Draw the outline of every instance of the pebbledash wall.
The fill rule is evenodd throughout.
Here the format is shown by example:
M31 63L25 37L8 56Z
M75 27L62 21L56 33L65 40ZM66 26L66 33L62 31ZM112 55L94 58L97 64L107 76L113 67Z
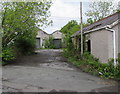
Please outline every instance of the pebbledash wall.
M93 23L93 24L88 25L87 27L83 28L84 34L85 34L87 38L86 37L87 41L86 39L87 51L88 51L101 61L101 62L106 63L110 60L113 59L114 55L114 50L113 33L112 31L108 31L111 29L113 29L115 32L116 40L115 38L116 46L115 44L116 48L116 58L118 58L118 53L120 53L120 12L116 12L118 13L115 13L98 21ZM77 38L77 36L80 36L81 32L82 31L78 31L73 35L72 36L74 41L78 40ZM78 45L81 43L75 43ZM90 48L90 51L87 49ZM109 30L108 29L106 28L109 28ZM78 42L80 41L76 41Z
M101 29L103 30L100 30L89 33L89 39L91 42L91 54L93 54L97 59L98 57L100 61L104 63L105 63L112 59L114 54L113 51L114 50L113 47L113 32L109 31L105 29ZM120 30L119 32L120 23L118 24L111 29L115 30L116 34L116 55L118 59L118 53L120 53Z
M117 30L118 28L117 32L118 40L117 38L118 43L118 47L117 45L118 49L118 53L120 53L120 22L116 28Z
M52 42L58 45L61 45L59 44L63 41L63 35L60 31L59 33L59 30L56 31L51 34L49 34L43 31L38 31L38 33L36 37L36 48L44 48L45 41L47 38L48 40L50 36L52 36L54 41L55 42ZM59 48L61 47L57 47L55 48ZM59 43L57 42L61 42ZM60 41L58 41L58 40L59 40Z

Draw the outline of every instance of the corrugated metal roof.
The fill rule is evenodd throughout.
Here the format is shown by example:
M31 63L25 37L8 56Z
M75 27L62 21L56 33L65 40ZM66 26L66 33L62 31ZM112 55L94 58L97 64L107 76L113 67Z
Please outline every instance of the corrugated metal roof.
M84 28L83 29L84 32L87 31L98 28L108 25L109 25L113 23L118 20L120 20L120 12L116 12L118 13L115 13L111 15L100 20L95 22L94 23L89 25ZM79 33L82 31L78 31L72 36L76 36L81 34Z

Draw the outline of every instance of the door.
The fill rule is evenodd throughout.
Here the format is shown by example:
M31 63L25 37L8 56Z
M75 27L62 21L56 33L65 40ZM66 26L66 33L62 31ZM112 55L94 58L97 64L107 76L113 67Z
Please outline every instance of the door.
M91 53L91 42L92 41L88 40L87 45L87 51Z
M36 48L40 48L40 38L36 38Z
M55 39L53 40L54 48L56 48L57 49L62 47L61 39Z

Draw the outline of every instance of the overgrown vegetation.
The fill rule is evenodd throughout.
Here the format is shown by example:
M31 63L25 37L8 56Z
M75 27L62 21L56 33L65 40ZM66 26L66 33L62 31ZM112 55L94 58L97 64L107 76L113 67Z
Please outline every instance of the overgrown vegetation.
M16 56L17 55L25 55L33 53L35 49L36 39L35 41L37 32L35 31L38 31L38 27L41 27L49 25L52 22L48 20L48 18L50 15L50 13L49 8L50 8L52 3L51 0L42 0L39 2L2 2L0 3L0 7L2 11L0 11L0 17L2 22L0 23L1 25L0 29L3 29L0 31L0 35L2 32L2 52L1 56L4 62L10 61L14 59Z
M50 49L54 49L55 48L53 42L53 37L52 36L50 37L49 38L45 40L45 48Z
M111 61L107 63L102 63L96 58L92 55L90 53L86 52L86 48L85 46L87 45L84 45L84 54L82 57L80 54L80 36L75 36L75 40L73 42L71 36L72 35L76 32L80 30L80 25L75 21L70 21L68 24L63 27L60 31L64 33L65 35L64 39L65 45L64 54L68 59L71 62L76 66L80 68L80 69L84 71L92 74L98 76L106 78L110 78L119 79L120 77L120 66L118 65L115 67L114 68L113 61ZM112 3L110 2L105 2L99 1L101 2L94 2L91 4L90 5L90 10L86 12L86 14L88 17L87 23L84 23L82 24L83 26L84 27L107 16L115 12L114 10L112 13L110 9L113 9ZM83 39L84 43L83 44L85 43L85 37L83 34ZM120 61L120 56L118 59L119 63Z
M61 32L64 34L63 45L63 47L68 48L69 51L70 48L68 47L71 47L72 43L71 45L72 40L71 37L75 32L80 30L80 24L76 22L78 21L73 20L69 21L60 31ZM86 26L88 25L85 23L82 24L84 28Z
M120 66L118 65L115 67L114 68L113 60L109 61L111 62L106 63L102 63L98 60L100 59L95 58L94 56L87 52L84 52L83 58L80 58L78 59L76 54L74 52L73 54L66 49L64 51L64 56L66 56L71 63L79 68L85 72L91 73L91 74L105 78L109 78L113 79L112 78L116 79L120 79ZM119 63L120 61L120 56L118 59Z
M36 32L30 32L32 33L26 32L24 32L26 33L22 35L17 38L14 45L15 45L15 50L17 53L17 55L29 55L33 53L34 53L36 46L36 37L35 39L36 35ZM28 36L28 34L29 34L29 35ZM27 36L27 37L26 38L26 36Z
M78 22L74 20L70 21L69 20L68 24L67 24L59 31L62 32L64 35L64 41L63 39L64 43L63 41L63 46L65 49L65 53L69 55L67 56L72 55L73 56L74 55L77 57L75 58L80 58L80 49L81 48L75 47L74 43L73 45L72 37L71 37L75 32L80 30L80 24L76 23ZM87 26L89 24L86 23L81 24L83 25L83 27ZM78 35L78 37L80 41L80 37ZM80 47L80 43L79 46Z
M15 58L15 54L13 49L11 48L7 48L7 47L3 49L2 52L2 60L5 62L13 60Z
M118 6L120 5L113 5L113 1L110 1L108 2L100 0L101 1L97 2L96 1L91 3L90 2L89 9L85 14L88 18L88 20L87 20L89 24L90 24L101 19L106 17L114 13L119 11L119 10Z
M96 58L84 49L84 54L81 58L80 51L80 45L79 43L79 48L77 49L73 43L72 39L70 36L67 41L67 43L68 41L67 46L64 50L64 56L66 56L71 63L72 63L79 68L85 72L91 73L91 74L105 78L115 79L119 79L120 77L120 66L118 65L115 67L114 68L113 61L112 59L110 62L106 63L101 63L98 58ZM120 63L120 53L119 56L118 60ZM84 37L83 37L84 39L86 38Z

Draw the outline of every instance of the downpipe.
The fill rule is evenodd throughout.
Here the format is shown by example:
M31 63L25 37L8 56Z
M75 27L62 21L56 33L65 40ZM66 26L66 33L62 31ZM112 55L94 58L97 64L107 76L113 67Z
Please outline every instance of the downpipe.
M113 32L113 43L114 55L114 65L116 68L117 62L117 61L116 58L117 60L116 55L116 34L115 30L109 28L111 27L109 26L105 29L112 32Z

